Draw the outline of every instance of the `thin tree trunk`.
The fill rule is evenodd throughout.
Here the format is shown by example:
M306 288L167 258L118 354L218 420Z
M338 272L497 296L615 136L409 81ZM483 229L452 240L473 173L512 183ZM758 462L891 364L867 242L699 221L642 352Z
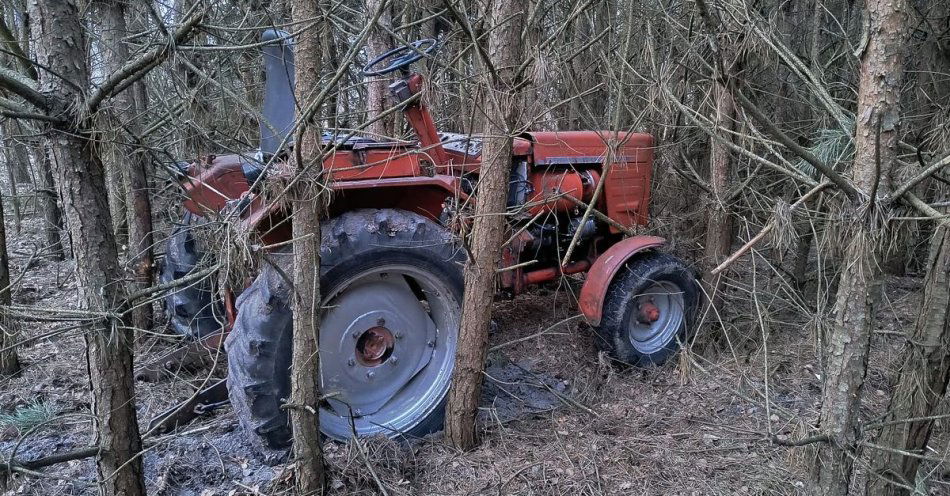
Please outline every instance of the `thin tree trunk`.
M29 155L24 140L22 127L19 122L13 121L7 121L4 126L4 136L9 140L13 155L13 160L9 162L12 168L12 176L16 183L26 184L31 182L31 176L29 172Z
M87 71L85 28L75 3L58 0L33 0L30 4L32 31L38 63L52 72L41 71L41 90L52 104L51 112L65 120L46 129L52 153L53 166L67 216L76 262L76 276L81 306L88 311L105 312L114 310L125 296L116 244L113 234L103 167L91 138L89 117L76 115L81 96L75 88L89 88L90 77ZM86 333L87 357L92 393L92 409L96 419L94 444L100 447L97 462L100 494L107 496L136 496L145 494L141 453L142 445L136 416L132 361L132 337L129 319L107 318L93 323Z
M15 146L10 139L10 143L6 148L6 168L10 192L11 205L13 206L15 233L20 234L22 225L22 217L18 192L17 183L14 176L14 162L18 162L19 158L15 152Z
M713 193L713 202L708 211L706 230L705 258L709 269L715 267L730 254L732 242L732 218L724 198L731 188L732 167L731 152L727 145L716 140L711 140L710 149L710 164L709 183ZM736 107L733 99L728 89L717 81L715 87L716 112L714 119L725 140L731 141L732 137L729 132L734 128ZM717 281L718 277L710 275L706 279L710 281Z
M455 370L449 395L445 420L445 434L448 442L464 451L473 448L477 443L475 422L481 393L484 365L486 359L496 271L507 224L504 215L511 167L512 135L518 118L519 98L514 82L514 71L522 61L520 34L528 2L511 2L504 0L494 0L490 6L491 26L488 49L492 63L497 70L497 78L488 81L487 103L489 112L486 122L484 146L482 152L477 199L469 252L471 257L465 268L465 288Z
M122 196L127 199L125 204L128 208L121 213L127 217L128 239L127 257L136 286L140 289L148 288L152 282L153 253L152 213L147 176L148 157L144 148L138 147L128 150L119 145L115 155L118 159L109 167L121 175ZM116 72L129 58L129 50L123 39L129 32L126 21L125 2L118 0L102 0L98 5L102 25L101 42L103 46L103 60L106 72ZM140 107L135 97L136 85L113 97L111 102L120 135L123 127L136 134L139 127L135 121ZM132 311L133 326L138 329L152 329L152 309L150 304L143 304Z
M896 450L923 456L931 437L934 421L931 417L936 416L939 402L945 395L950 377L950 227L942 223L931 241L931 258L924 288L923 300L915 327L908 338L899 377L885 417L881 421L882 426L876 444ZM889 481L913 487L921 460L913 456L906 456L894 451L874 450L871 457L871 468L878 477L869 477L866 494L886 496L907 495L909 491ZM912 421L907 419L926 419Z
M319 194L322 165L320 154L322 139L317 118L309 121L300 139L297 168L298 181L293 190L294 284L294 323L289 416L293 434L293 450L296 467L296 488L299 495L322 494L325 486L324 463L319 428L320 373L318 348L319 325L321 316L320 281L320 251L321 237L320 222L323 211L324 198ZM321 45L323 26L321 22L296 36L296 94L302 108L307 108L307 103L320 91L323 52ZM324 4L311 0L294 0L292 7L293 20L301 21L320 18Z
M371 119L383 112L388 107L389 95L388 86L390 82L386 77L369 77L367 88L366 111L367 119ZM367 41L366 50L370 57L375 57L395 47L392 38L384 27L391 27L391 15L388 7L383 13L377 25L373 28ZM390 137L395 134L395 127L394 114L368 125L367 131L373 138ZM365 12L367 16L378 10L385 0L365 0Z
M108 193L110 212L110 216L113 224L112 229L118 246L122 247L128 244L128 203L125 194L129 188L125 180L125 176L120 169L121 166L117 165L118 159L122 155L116 150L112 150L111 154L112 158L108 160L104 172L106 176L106 184Z
M43 226L46 248L52 260L63 260L65 256L61 233L63 226L62 214L58 202L58 196L53 178L51 159L51 153L45 138L40 138L34 148L34 156L37 167L38 186L36 190L39 200L39 206L43 213Z
M0 313L0 376L8 376L18 373L20 369L20 364L16 350L13 345L18 339L17 323L12 319L7 318L4 314ZM0 305L6 306L11 304L9 261L6 242L6 236L2 196L0 196Z
M832 441L819 446L813 469L816 492L823 495L847 495L850 486L857 447L862 388L866 376L874 310L872 294L880 283L880 251L877 245L883 229L874 219L879 203L872 197L870 205L851 204L855 217L846 250L835 307L835 322L825 342L825 369L819 427ZM888 176L898 156L900 93L903 78L905 39L907 32L908 10L905 0L867 0L870 24L868 45L861 56L853 178L855 186L863 195L879 197L889 189Z

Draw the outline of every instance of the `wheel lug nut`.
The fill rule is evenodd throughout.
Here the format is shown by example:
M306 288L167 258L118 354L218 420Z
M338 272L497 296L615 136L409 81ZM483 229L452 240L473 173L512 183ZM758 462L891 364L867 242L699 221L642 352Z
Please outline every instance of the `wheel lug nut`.
M434 340L430 340L427 342L427 346L431 348L434 347L435 347L435 342Z
M355 364L355 359L353 358L351 358L347 361L347 365L350 366L354 366Z
M377 321L377 325L381 327L384 326L385 326L386 321L384 320L386 319L380 318Z
M394 335L395 338L398 339L402 339L403 337L403 333L399 332L396 332Z
M359 331L354 331L352 334L353 339L358 339L360 335Z
M373 371L368 371L366 375L368 379L373 379L375 376L375 372Z
M389 359L390 364L394 366L397 365L398 361L398 358L395 356L391 356Z

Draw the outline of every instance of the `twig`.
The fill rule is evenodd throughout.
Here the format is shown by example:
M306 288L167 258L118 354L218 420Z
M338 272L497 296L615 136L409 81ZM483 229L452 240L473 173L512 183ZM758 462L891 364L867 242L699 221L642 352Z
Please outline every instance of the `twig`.
M796 440L784 440L780 439L776 436L771 436L771 442L780 446L797 447L803 446L816 443L827 443L831 442L831 437L826 434L820 434Z
M628 236L634 236L636 233L628 227L611 218L602 212L588 204L570 195L566 195L565 198L566 198L582 208L589 209L591 213L600 220L617 229L625 235Z
M735 262L739 258L749 251L752 247L764 238L775 226L774 218L756 235L719 265L710 272L711 275L717 275ZM807 192L789 208L789 212L793 212L802 205L810 198L830 185L830 181L826 181L819 184Z

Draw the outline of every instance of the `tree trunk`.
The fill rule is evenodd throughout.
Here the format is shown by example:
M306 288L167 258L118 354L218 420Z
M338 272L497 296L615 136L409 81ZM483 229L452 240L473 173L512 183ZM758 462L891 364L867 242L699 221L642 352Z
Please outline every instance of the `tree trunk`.
M132 278L139 289L148 288L152 283L153 254L152 213L147 176L148 158L146 150L141 147L125 148L118 144L117 160L109 167L122 175L121 186L125 188L120 194L127 199L127 208L122 214L127 215L128 237L127 259L132 269ZM125 2L117 0L102 0L98 5L102 27L101 39L104 66L107 73L116 72L129 58L129 50L123 39L129 32L126 21ZM136 117L143 105L136 101L135 94L136 85L114 96L111 102L114 115L121 135L123 128L133 133L139 132ZM152 304L143 304L132 311L133 326L137 329L149 330L152 326ZM131 140L119 140L120 144Z
M76 276L81 306L88 311L103 312L115 310L125 295L107 198L104 169L91 137L90 118L77 115L82 96L75 88L89 88L90 77L87 71L85 30L76 3L59 0L31 0L30 7L33 39L37 40L35 52L40 66L50 70L41 72L41 90L52 104L51 113L65 120L45 129L53 155L53 167L68 220L76 262ZM94 444L101 447L97 459L100 494L134 496L145 494L140 452L142 447L136 416L132 362L132 337L128 320L111 317L95 322L85 334L86 339L96 437Z
M18 166L15 164L21 160L15 141L10 134L11 126L9 120L7 125L3 126L4 153L6 161L5 167L7 174L10 191L10 198L14 213L14 224L16 233L20 234L22 217L20 206L17 184L14 171Z
M512 133L515 129L520 107L514 72L522 60L520 35L527 3L495 0L490 8L492 22L489 38L489 55L497 73L497 78L487 81L488 91L486 97L489 112L486 124L473 228L470 238L470 259L465 268L465 289L455 369L449 394L445 420L445 434L448 441L459 449L468 450L477 444L475 422L481 393L484 365L488 347L489 329L495 285L495 275L506 231L505 209L511 165Z
M369 77L367 88L366 110L367 120L374 118L388 108L389 95L388 87L391 78L383 77ZM373 28L367 41L366 51L371 59L395 47L392 38L383 26L391 28L391 15L388 7L383 13L377 25ZM395 133L395 116L392 114L367 126L367 131L373 138L392 137ZM367 18L378 10L385 0L365 0L365 11Z
M16 183L23 184L31 183L31 176L29 172L29 154L24 139L22 127L19 122L8 120L3 127L4 136L9 142L8 146L12 148L12 157L9 157L12 170L12 176Z
M867 0L870 23L868 44L861 57L853 174L854 185L865 196L871 197L869 206L852 203L854 217L840 277L835 309L835 322L825 342L825 363L822 402L819 424L823 433L831 438L831 442L820 445L814 464L815 492L825 495L844 495L848 493L856 454L862 389L866 373L873 318L873 292L880 283L880 249L876 246L884 228L874 222L879 204L875 199L889 190L888 176L897 159L899 134L899 100L903 77L905 38L907 31L908 10L905 0Z
M37 187L36 192L40 209L42 210L45 242L45 248L48 252L51 259L56 260L63 260L65 256L61 233L63 226L62 214L58 202L58 196L53 178L51 159L51 153L45 138L40 138L34 147L34 158L37 168Z
M709 183L713 193L713 202L708 211L706 230L705 258L708 271L715 267L730 254L732 242L732 219L725 198L732 186L732 167L731 152L727 145L716 140L710 140L710 164ZM717 81L715 87L716 112L713 120L721 131L723 139L731 141L733 136L728 132L734 129L736 106L729 90L721 83ZM708 275L705 279L718 286L718 276Z
M319 401L320 397L318 339L321 313L320 282L320 250L321 238L320 223L325 199L319 194L326 189L318 187L322 172L321 135L317 118L308 121L299 142L296 184L293 188L294 290L294 319L290 405L289 415L293 434L293 449L296 466L296 494L322 494L325 486L324 463L319 428ZM308 108L308 102L319 92L321 82L322 58L321 40L323 27L322 23L312 26L296 37L296 96L302 108ZM293 19L301 23L305 20L320 18L323 4L310 0L294 0L292 7Z
M931 260L925 283L923 300L915 327L908 339L897 384L877 439L876 444L922 456L926 454L926 448L931 437L934 419L909 421L907 419L923 419L936 415L938 403L945 395L950 377L950 227L943 223L938 227L931 244ZM866 494L886 496L907 495L909 491L889 481L913 487L921 459L889 451L875 450L871 457L871 468L878 477L869 477Z
M7 376L19 373L20 365L16 349L12 346L18 339L17 323L0 312L0 376ZM0 305L6 306L11 304L10 278L9 263L7 248L2 196L0 196Z

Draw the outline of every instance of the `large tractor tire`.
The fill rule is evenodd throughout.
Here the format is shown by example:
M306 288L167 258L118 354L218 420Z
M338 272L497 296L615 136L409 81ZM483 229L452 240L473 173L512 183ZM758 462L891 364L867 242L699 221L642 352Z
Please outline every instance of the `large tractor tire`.
M634 258L623 267L610 284L604 303L601 324L595 328L599 347L620 363L643 367L663 364L679 350L680 344L686 341L693 326L699 299L698 283L694 271L680 260L668 254L652 252Z
M322 224L320 289L324 311L320 325L319 347L322 395L329 396L319 410L321 432L330 439L343 440L353 436L353 426L358 436L382 434L392 437L418 437L441 429L456 349L462 299L464 254L451 234L440 225L416 214L395 209L351 211ZM280 406L289 396L293 322L291 303L292 252L286 250L270 253L254 283L237 299L237 321L226 342L229 366L228 392L239 421L257 447L284 448L292 442L287 411Z
M165 298L165 309L169 319L169 326L176 334L194 338L199 338L222 330L223 322L223 308L216 294L212 277L208 277L177 288ZM193 230L201 223L201 218L187 211L181 221L172 232L168 239L160 279L161 284L168 283L190 275L195 269L208 264L207 255L200 252Z

